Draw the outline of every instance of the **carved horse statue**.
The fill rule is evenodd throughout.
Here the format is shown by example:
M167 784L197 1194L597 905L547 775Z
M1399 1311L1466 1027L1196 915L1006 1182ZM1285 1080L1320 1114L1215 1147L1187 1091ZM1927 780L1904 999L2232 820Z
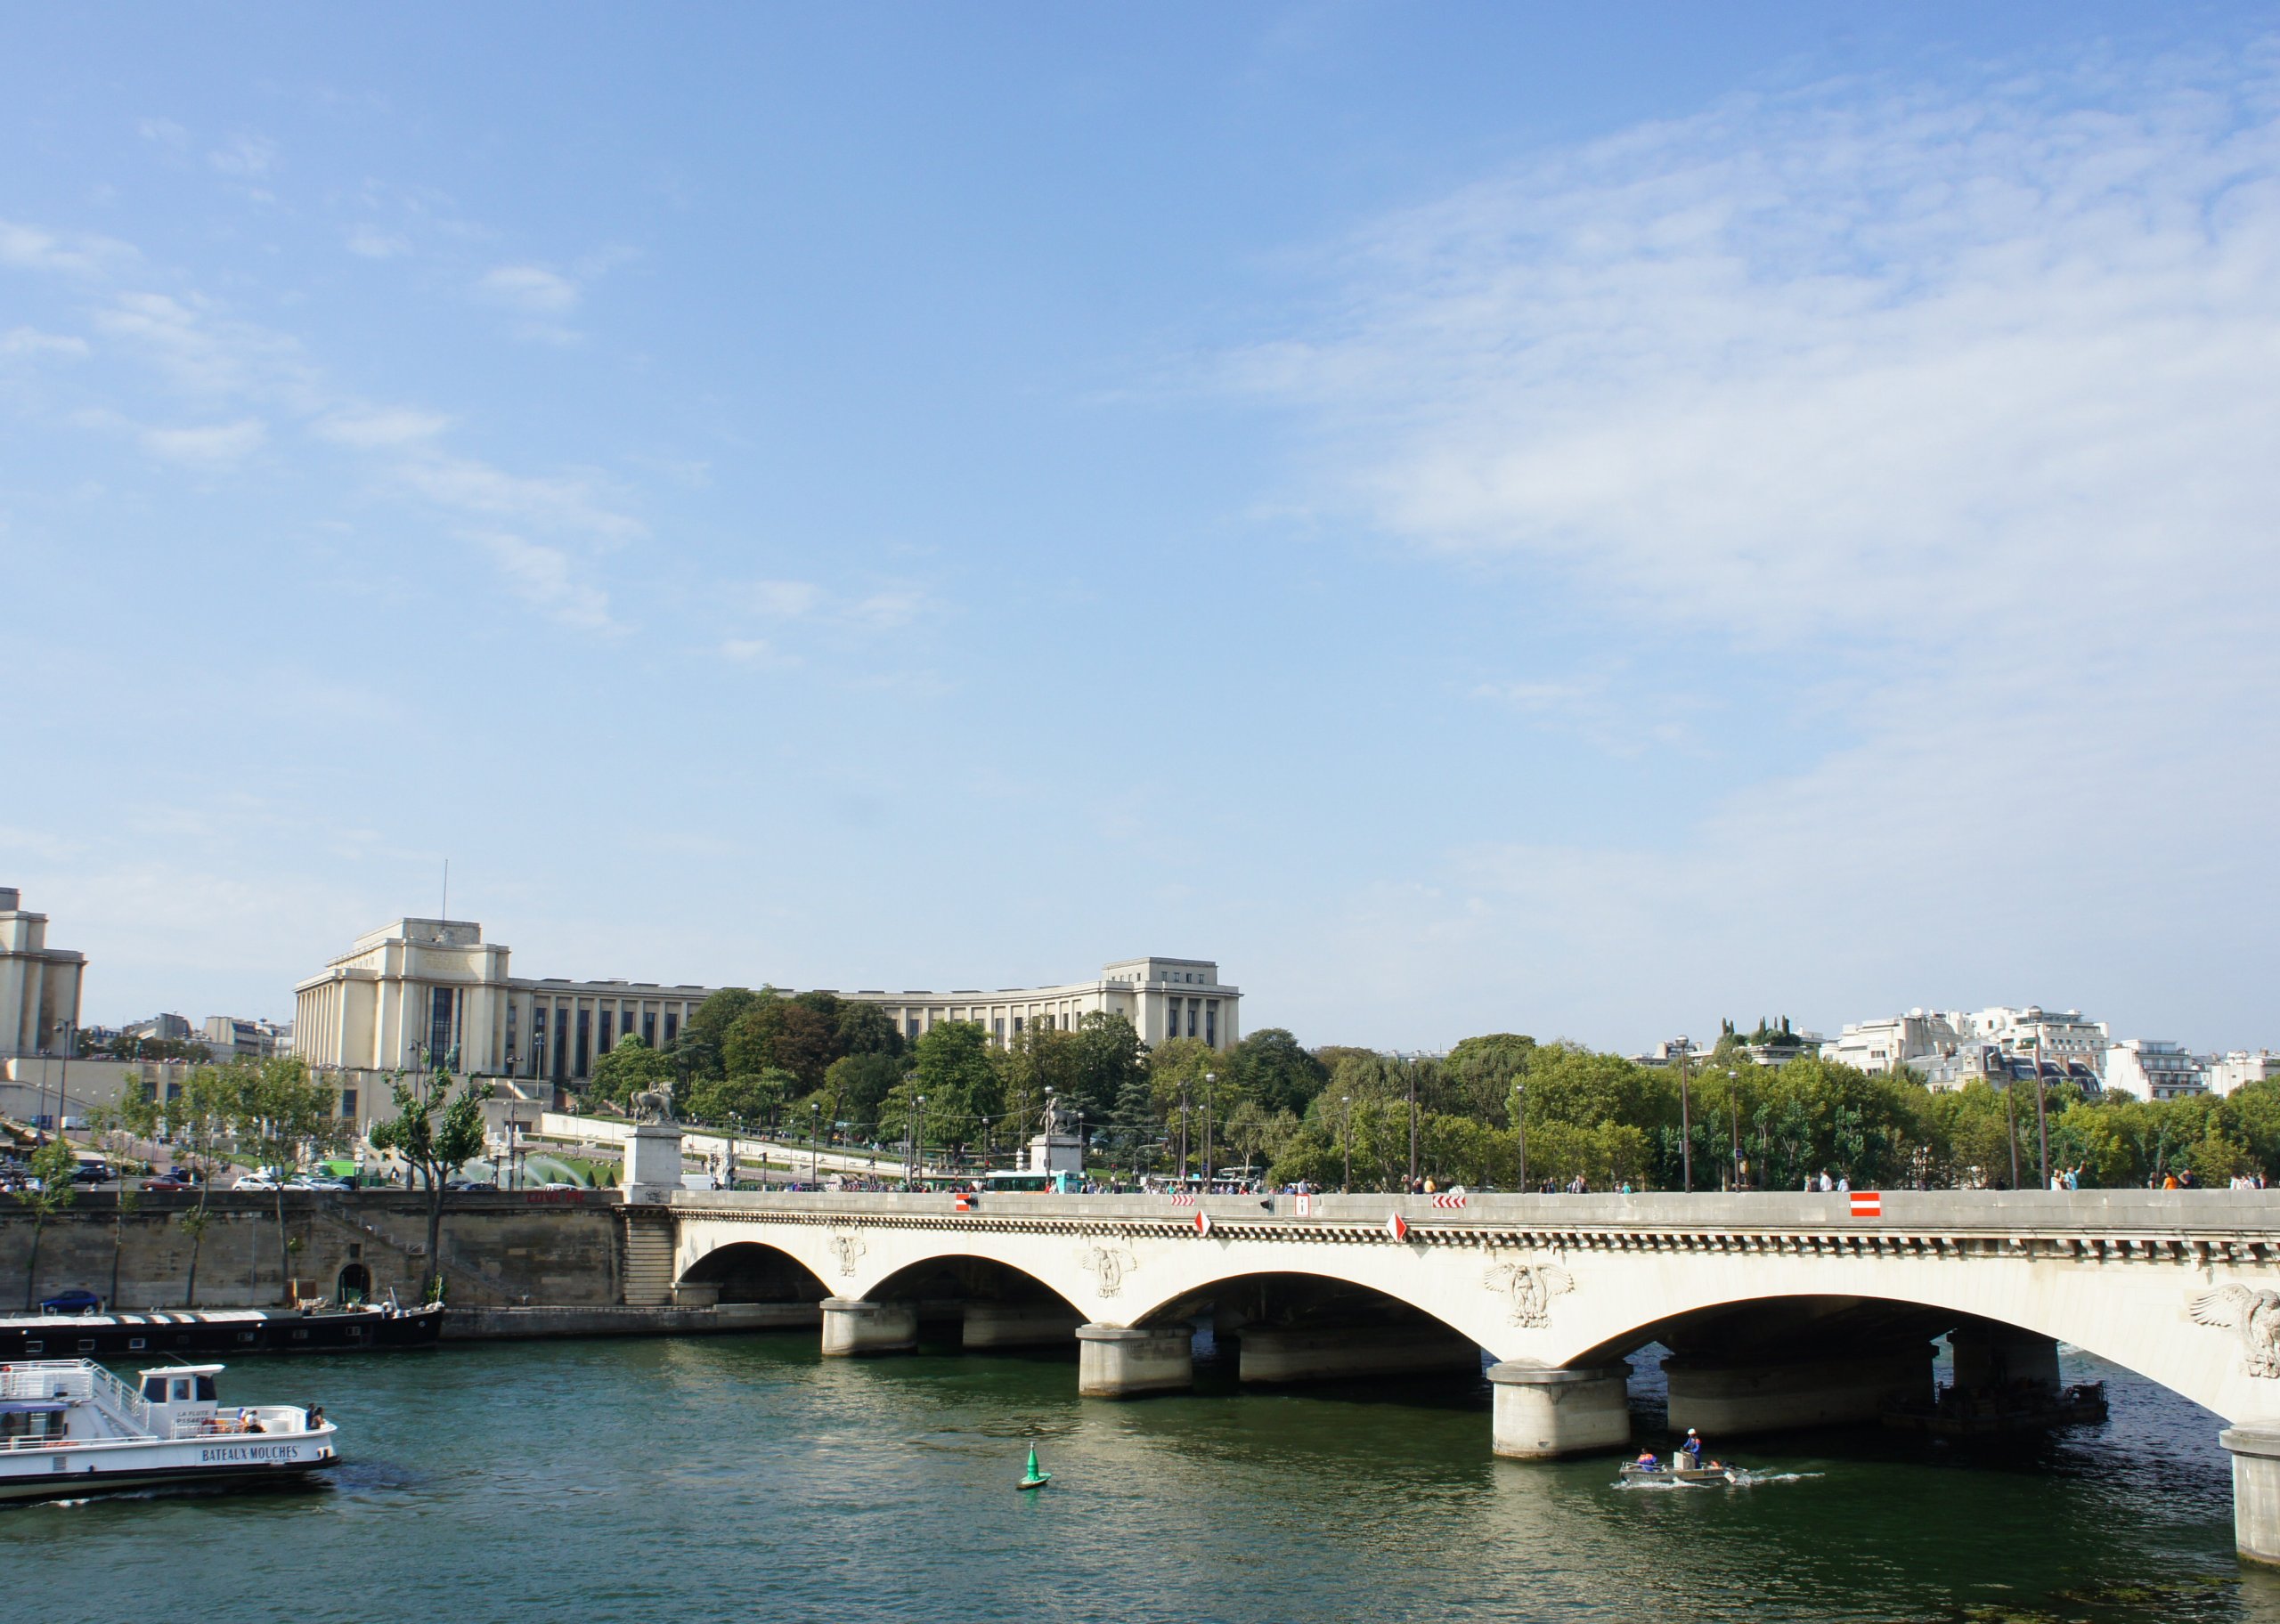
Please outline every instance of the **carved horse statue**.
M675 1120L672 1112L673 1084L669 1078L659 1083L656 1089L639 1091L632 1095L630 1103L636 1122L641 1124L671 1123Z

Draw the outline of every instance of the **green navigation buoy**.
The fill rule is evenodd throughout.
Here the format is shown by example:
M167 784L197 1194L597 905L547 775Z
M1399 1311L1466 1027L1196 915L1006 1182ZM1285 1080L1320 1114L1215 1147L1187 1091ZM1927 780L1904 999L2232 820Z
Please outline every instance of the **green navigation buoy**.
M1041 1488L1050 1482L1050 1474L1041 1473L1036 1449L1033 1444L1029 1450L1026 1474L1017 1485L1018 1490L1026 1490Z

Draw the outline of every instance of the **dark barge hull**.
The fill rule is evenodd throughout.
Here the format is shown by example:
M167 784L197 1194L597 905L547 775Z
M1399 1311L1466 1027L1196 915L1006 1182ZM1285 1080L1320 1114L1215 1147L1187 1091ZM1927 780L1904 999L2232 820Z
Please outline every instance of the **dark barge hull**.
M95 1315L13 1316L0 1318L0 1360L76 1358L128 1359L150 1355L344 1352L431 1347L439 1340L444 1310L438 1304L413 1310L304 1313L287 1311L165 1311Z

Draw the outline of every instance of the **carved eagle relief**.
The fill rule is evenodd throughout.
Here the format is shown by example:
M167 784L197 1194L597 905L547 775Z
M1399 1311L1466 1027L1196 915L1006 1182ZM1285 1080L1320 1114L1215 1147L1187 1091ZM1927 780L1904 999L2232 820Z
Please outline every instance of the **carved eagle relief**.
M2259 1377L2280 1377L2280 1292L2233 1283L2188 1295L2187 1306L2191 1320L2201 1325L2240 1329L2246 1374Z
M1114 1246L1094 1243L1079 1249L1077 1255L1079 1264L1095 1276L1098 1296L1108 1297L1118 1295L1124 1278L1137 1264L1130 1253Z
M1551 1298L1575 1289L1574 1277L1559 1264L1507 1263L1494 1264L1484 1276L1484 1287L1490 1291L1507 1294L1511 1324L1537 1328L1549 1323Z

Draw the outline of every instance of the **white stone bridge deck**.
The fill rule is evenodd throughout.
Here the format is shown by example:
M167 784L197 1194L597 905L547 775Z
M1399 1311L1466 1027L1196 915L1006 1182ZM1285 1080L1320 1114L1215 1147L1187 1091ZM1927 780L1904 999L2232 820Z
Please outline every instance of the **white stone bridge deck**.
M1112 1398L1189 1385L1193 1328L1206 1319L1234 1343L1243 1381L1273 1382L1433 1370L1478 1373L1483 1350L1493 1359L1495 1449L1529 1457L1624 1447L1630 1437L1624 1356L1652 1342L1667 1346L1671 1423L1722 1437L1796 1425L1872 1419L1887 1398L1929 1396L1932 1339L1950 1337L1960 1382L2056 1377L2056 1344L2072 1344L2174 1389L2227 1420L2243 1552L2280 1559L2280 1191L1883 1192L1872 1203L1843 1194L1205 1198L982 1195L963 1212L949 1194L672 1194L642 1221L672 1225L675 1280L685 1299L815 1303L827 1353L883 1353L915 1346L922 1320L958 1320L972 1348L1078 1339L1080 1393Z

